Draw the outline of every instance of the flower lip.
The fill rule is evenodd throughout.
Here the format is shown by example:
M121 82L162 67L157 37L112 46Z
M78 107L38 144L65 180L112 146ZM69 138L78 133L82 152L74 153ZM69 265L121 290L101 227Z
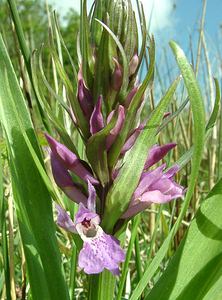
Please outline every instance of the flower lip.
M81 223L84 227L89 228L91 226L90 221L90 219L89 221L86 217Z
M97 224L93 222L93 218L92 220L85 218L81 223L76 226L77 230L80 234L83 239L83 240L87 238L93 238L97 237L98 226Z

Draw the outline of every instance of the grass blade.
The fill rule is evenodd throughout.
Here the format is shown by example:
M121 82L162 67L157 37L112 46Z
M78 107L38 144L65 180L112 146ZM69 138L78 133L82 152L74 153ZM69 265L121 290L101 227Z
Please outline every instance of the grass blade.
M55 236L55 227L52 214L51 200L49 193L32 156L26 142L26 137L32 146L40 162L43 164L40 151L24 99L20 89L12 66L2 39L0 37L0 62L1 66L0 73L0 117L5 133L7 144L14 199L16 203L16 210L26 257L30 284L32 292L32 299L68 299L68 290L64 280L58 248Z
M161 300L167 299L171 300L176 299L180 300L193 299L216 299L215 294L220 293L222 296L221 286L215 287L219 278L222 277L222 221L221 217L222 213L222 204L221 200L222 196L222 178L209 194L198 211L195 218L192 222L190 227L180 246L174 256L163 275L147 297L147 299L152 300L156 299ZM195 249L190 256L191 249Z

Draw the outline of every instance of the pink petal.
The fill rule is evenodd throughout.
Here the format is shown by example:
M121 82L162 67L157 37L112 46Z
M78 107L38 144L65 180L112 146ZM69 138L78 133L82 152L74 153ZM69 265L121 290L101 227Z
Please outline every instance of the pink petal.
M162 146L156 145L153 146L149 151L147 160L145 164L144 169L147 169L159 161L172 149L176 146L176 143L170 143Z
M113 59L115 63L115 68L114 72L112 76L112 84L113 88L115 91L119 91L121 87L122 83L123 76L122 75L122 70L120 65L116 59L115 58Z
M57 224L62 228L66 230L71 232L76 233L75 225L74 223L68 214L62 207L57 204L56 203L57 214L58 212L57 219Z
M104 233L98 237L84 243L83 247L79 254L79 258L78 263L80 268L84 270L85 273L90 274L96 274L101 272L105 269L110 270L114 274L118 275L119 264L124 261L125 257L125 253L124 252L119 245L119 243L112 236L108 235Z
M63 164L64 168L73 172L78 176L85 181L89 180L92 184L98 184L99 182L92 175L83 165L80 159L64 145L60 143L50 136L50 135L46 134L45 135L50 146L52 152L57 158Z
M166 165L164 164L159 167L151 171L144 173L143 174L139 183L139 184L134 193L132 199L136 199L140 197L141 197L142 194L148 190L151 184L157 181L161 178L163 174L162 172Z
M133 88L129 93L126 98L125 103L124 107L125 106L127 108L128 108L133 98L138 90L138 88L140 87L137 86L133 87Z
M104 128L104 121L102 113L102 96L99 96L98 100L90 118L90 131L92 135L98 132Z
M121 151L121 154L124 155L127 151L131 149L131 148L134 144L141 131L144 128L145 124L141 124L138 128L134 129L133 133L130 136L127 140L123 147Z
M135 72L137 68L139 62L139 58L137 54L134 54L134 55L131 60L129 64L129 75L133 75Z
M77 186L75 186L69 173L58 158L57 158L55 154L51 152L51 162L52 172L54 179L56 183L64 192L70 199L77 203L83 202L85 205L87 200L85 195L79 190Z
M90 182L89 180L88 182L88 190L89 194L87 202L87 207L90 211L95 212L96 210L96 192L94 187Z
M114 142L117 136L121 130L123 126L125 118L125 111L123 106L121 105L119 105L118 110L118 117L115 125L113 129L111 130L109 135L106 140L106 147L108 151ZM110 122L113 115L112 111L111 113L108 117L108 123Z
M92 113L93 109L93 102L92 97L89 91L86 87L84 83L84 81L81 77L78 82L78 96L77 96L81 107L83 111L87 118L89 120Z

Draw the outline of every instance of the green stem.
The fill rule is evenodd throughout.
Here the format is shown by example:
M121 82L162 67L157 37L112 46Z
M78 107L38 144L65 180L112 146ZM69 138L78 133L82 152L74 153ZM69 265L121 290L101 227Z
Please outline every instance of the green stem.
M77 249L75 244L73 241L72 249L73 247L72 254L71 263L70 280L69 288L70 290L70 299L73 300L74 298L75 282L76 272L77 256Z
M101 273L97 275L90 275L89 278L89 289L88 300L111 300L115 299L114 296L116 277L110 272L106 270Z
M13 22L14 22L16 34L19 42L20 49L24 58L24 60L27 71L30 81L34 94L35 97L37 101L37 106L43 123L45 128L48 130L50 130L45 113L42 108L34 86L32 75L31 65L30 60L31 62L31 52L27 45L22 25L16 5L16 2L13 0L9 0L6 2L8 2L10 9L12 17ZM33 118L33 123L35 123Z
M142 269L141 256L140 252L139 237L138 232L135 239L135 250L136 266L138 278L138 282L142 277Z
M131 238L129 243L128 248L126 255L125 261L123 267L122 273L120 279L118 293L116 299L117 300L121 300L123 291L124 289L126 278L129 266L130 259L132 254L134 244L137 233L137 230L140 223L140 215L136 215L138 216L134 217L132 225Z
M19 16L18 11L16 7L16 4L14 0L8 0L8 2L11 12L17 35L21 49L24 59L29 75L31 74L30 65L29 60L30 62L30 52L28 47L27 46L21 22Z

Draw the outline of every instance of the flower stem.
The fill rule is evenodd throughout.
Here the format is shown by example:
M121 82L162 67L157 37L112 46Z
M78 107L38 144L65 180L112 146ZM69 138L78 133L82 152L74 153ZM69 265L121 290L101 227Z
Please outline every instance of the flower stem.
M116 279L114 275L110 272L106 270L101 273L97 275L90 275L89 278L89 291L88 300L104 300L104 299L108 300L112 300L114 299L114 295Z

